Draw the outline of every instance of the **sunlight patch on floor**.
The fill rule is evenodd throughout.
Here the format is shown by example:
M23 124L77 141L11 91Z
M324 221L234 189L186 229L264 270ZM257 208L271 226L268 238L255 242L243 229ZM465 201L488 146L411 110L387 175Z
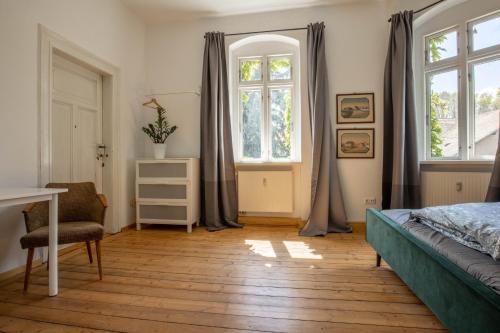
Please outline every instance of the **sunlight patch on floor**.
M318 254L314 254L315 250L310 248L309 245L303 242L299 241L283 241L283 243L288 251L291 258L304 259L323 259L322 255Z
M266 257L269 257L276 258L276 254L272 245L270 241L264 240L245 240L245 244L250 246L250 250L256 254Z

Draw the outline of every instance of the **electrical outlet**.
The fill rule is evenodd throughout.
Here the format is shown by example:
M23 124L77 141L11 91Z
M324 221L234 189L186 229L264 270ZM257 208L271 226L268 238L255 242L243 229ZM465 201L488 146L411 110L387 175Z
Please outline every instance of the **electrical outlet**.
M375 205L376 203L376 198L365 198L364 201L365 205Z

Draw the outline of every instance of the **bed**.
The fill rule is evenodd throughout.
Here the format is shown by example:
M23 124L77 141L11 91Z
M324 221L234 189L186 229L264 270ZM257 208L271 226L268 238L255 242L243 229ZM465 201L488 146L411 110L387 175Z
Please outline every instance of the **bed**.
M366 241L377 251L377 265L380 265L380 258L384 259L399 276L442 322L451 332L478 332L483 333L500 332L500 262L494 260L489 256L462 245L424 225L412 225L407 223L409 211L405 210L386 211L382 212L375 209L368 209L366 220L367 224Z

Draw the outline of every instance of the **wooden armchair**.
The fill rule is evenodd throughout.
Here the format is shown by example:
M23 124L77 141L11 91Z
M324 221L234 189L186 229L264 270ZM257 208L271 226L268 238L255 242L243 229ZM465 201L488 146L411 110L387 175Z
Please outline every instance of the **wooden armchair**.
M87 250L90 263L93 262L90 242L95 240L99 274L99 278L102 279L102 271L100 241L103 237L104 231L103 227L107 205L106 197L101 194L97 194L94 183L89 182L82 183L50 183L45 187L50 188L67 188L68 192L59 195L59 214L58 237L58 244L66 244L71 243L86 242ZM28 249L27 261L25 274L24 291L27 292L35 248L48 246L49 225L48 202L41 202L30 205L23 211L27 232L20 240L22 249Z

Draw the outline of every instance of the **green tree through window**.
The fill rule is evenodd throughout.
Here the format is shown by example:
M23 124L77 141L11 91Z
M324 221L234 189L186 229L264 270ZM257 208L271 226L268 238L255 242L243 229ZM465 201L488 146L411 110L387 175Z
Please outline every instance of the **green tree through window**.
M476 98L477 104L476 109L477 109L479 113L484 113L490 111L492 111L494 106L494 99L492 95L486 92L480 94L476 94Z
M292 118L291 120L292 113L291 92L290 88L271 89L271 104L272 138L272 158L289 158L291 155L291 128Z
M240 80L239 84L240 120L241 149L240 156L245 159L275 159L286 160L292 158L292 148L293 136L292 129L293 103L292 58L286 55L272 55L263 57L243 58L239 60Z
M257 159L261 157L261 133L262 111L262 98L260 90L242 90L240 94L242 110L242 119L243 149L243 157Z
M431 157L443 157L443 151L441 145L443 142L441 135L442 135L442 129L438 121L437 112L438 108L444 107L443 102L437 93L433 92L431 96L431 113L430 117L431 137Z
M443 106L443 102L438 93L432 92L430 104L431 111L430 114L430 124L431 156L434 157L443 157L443 151L441 147L443 142L442 135L442 129L439 123L437 115L437 109ZM442 52L446 51L442 46L446 40L446 36L443 35L430 39L430 56L433 62L441 60L442 56L441 55ZM432 80L431 85L432 87Z
M260 60L243 60L240 65L240 80L243 81L257 81L261 80L262 73L261 62Z
M496 110L500 110L500 88L498 88L496 94L495 100L493 104L493 108Z

